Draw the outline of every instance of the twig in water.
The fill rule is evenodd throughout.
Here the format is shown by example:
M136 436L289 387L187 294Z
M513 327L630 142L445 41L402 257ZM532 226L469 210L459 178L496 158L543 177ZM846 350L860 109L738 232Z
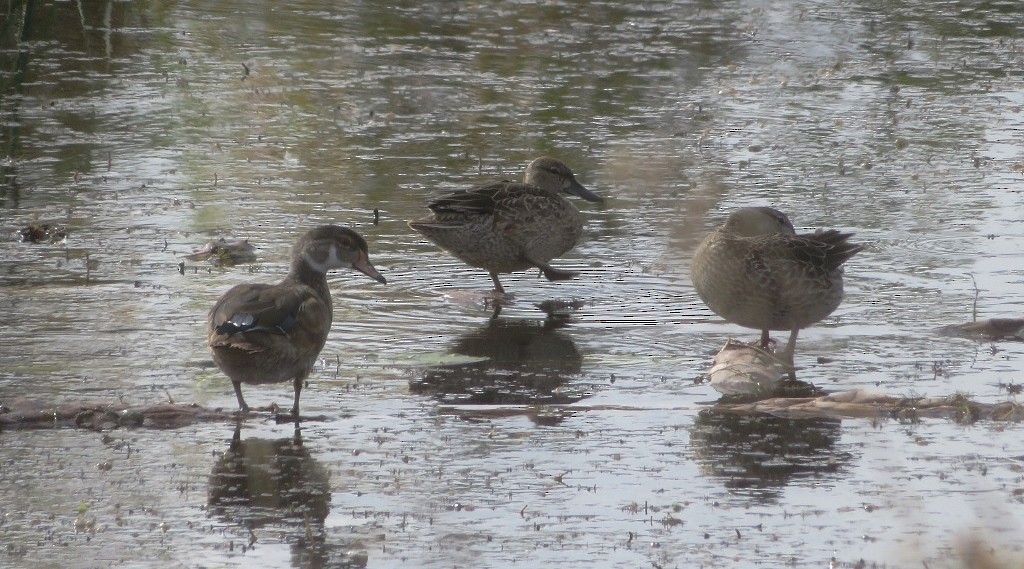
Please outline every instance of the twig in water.
M973 302L972 313L972 322L977 322L977 307L979 295L980 291L979 290L973 273L969 273L970 278L971 278L975 293Z

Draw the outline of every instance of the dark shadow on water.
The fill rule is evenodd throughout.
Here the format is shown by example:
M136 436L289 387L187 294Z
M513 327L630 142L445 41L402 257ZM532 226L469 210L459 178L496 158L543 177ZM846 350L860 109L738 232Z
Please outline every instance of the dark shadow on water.
M485 326L459 338L450 350L452 354L480 358L480 361L430 367L418 378L409 382L412 393L433 395L442 402L450 404L508 405L521 404L570 404L590 394L587 386L573 387L568 380L581 373L583 359L571 338L559 330L567 326L568 318L556 316L539 321L495 318L488 321Z
M300 430L296 429L293 436L279 439L248 438L242 441L240 425L235 431L229 447L214 465L209 479L208 504L210 515L252 531L264 527L280 529L290 544L292 566L300 568L343 567L365 567L366 557L346 553L352 544L330 544L323 524L329 512L331 496L329 470L314 458L303 444ZM253 540L248 547L260 547L255 533L251 533Z
M690 441L695 457L703 472L722 481L725 487L766 502L774 501L779 498L783 487L797 479L822 478L836 478L841 469L852 460L853 454L836 448L841 431L841 420L826 418L802 419L788 419L762 415L744 415L705 409L697 415L691 432Z

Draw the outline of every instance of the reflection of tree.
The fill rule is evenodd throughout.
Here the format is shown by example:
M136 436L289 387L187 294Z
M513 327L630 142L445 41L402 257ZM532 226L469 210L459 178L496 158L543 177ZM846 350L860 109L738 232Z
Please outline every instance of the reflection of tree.
M494 318L485 327L460 337L450 351L454 354L487 359L466 363L435 366L427 369L422 377L411 382L411 390L418 393L433 393L443 402L469 404L559 404L570 403L584 397L586 392L562 389L568 377L581 372L582 358L571 338L557 330L565 325L565 319L549 318L542 322Z
M325 541L324 522L329 511L330 491L328 470L310 455L309 451L303 446L299 429L292 437L273 440L254 438L241 440L240 427L235 430L229 448L214 466L209 480L208 503L210 513L223 519L250 529L271 526L289 528L294 536L292 548L292 562L295 567L357 566L365 564L365 560L334 559Z
M4 125L0 130L0 157L22 158L22 140L31 141L27 153L41 152L36 146L41 135L46 142L47 154L58 161L47 169L66 174L73 172L87 173L93 170L99 143L82 141L91 139L104 128L104 119L93 105L83 103L79 97L100 93L110 89L115 60L129 60L144 46L146 34L120 33L125 27L135 30L154 27L148 18L153 9L143 3L108 0L101 2L41 2L34 0L12 0L0 8L0 113ZM20 188L32 186L24 181L37 174L38 167L19 167L17 161L0 160L0 205L16 207L20 199ZM53 136L54 131L69 131L77 134L62 138ZM40 112L41 101L48 102L46 111Z
M723 479L727 488L741 489L770 501L778 496L777 488L784 486L794 478L808 478L832 474L851 459L850 453L834 451L834 447L840 433L841 420L828 418L790 419L761 415L736 414L707 409L698 413L689 439L696 458L706 474Z

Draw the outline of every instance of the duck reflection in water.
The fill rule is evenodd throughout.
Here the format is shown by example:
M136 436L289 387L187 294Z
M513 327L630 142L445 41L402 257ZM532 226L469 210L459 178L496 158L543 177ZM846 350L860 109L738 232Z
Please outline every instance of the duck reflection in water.
M566 381L581 372L583 358L571 338L560 330L567 325L568 319L562 316L553 316L541 321L516 319L493 318L483 327L459 338L449 352L453 354L478 358L471 362L432 366L426 370L422 377L411 381L409 386L413 392L432 394L443 402L451 404L507 405L566 404L580 400L590 394L587 387L565 387Z
M690 436L690 443L696 460L702 471L711 476L722 479L725 487L764 502L772 502L779 498L782 488L796 479L834 478L842 467L853 459L851 453L835 448L841 432L841 420L831 418L805 418L795 419L761 415L740 414L705 408L697 415Z
M214 465L209 479L208 496L209 513L225 521L239 525L253 532L250 541L261 538L253 530L267 526L289 536L293 567L365 566L365 559L339 560L345 547L340 548L328 545L325 538L324 522L329 512L331 495L328 469L313 457L303 444L300 430L296 428L293 436L279 439L249 438L242 440L240 424L235 430L229 447Z

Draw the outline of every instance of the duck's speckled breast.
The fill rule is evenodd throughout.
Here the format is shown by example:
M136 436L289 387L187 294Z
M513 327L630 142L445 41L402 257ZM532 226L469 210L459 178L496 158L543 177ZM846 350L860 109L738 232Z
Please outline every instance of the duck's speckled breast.
M752 238L731 237L716 231L702 242L695 253L691 279L699 296L714 312L729 321L742 326L756 329L787 330L806 327L825 318L839 306L843 297L842 268L829 272L808 270L806 265L784 255L772 255L770 249L751 246Z

